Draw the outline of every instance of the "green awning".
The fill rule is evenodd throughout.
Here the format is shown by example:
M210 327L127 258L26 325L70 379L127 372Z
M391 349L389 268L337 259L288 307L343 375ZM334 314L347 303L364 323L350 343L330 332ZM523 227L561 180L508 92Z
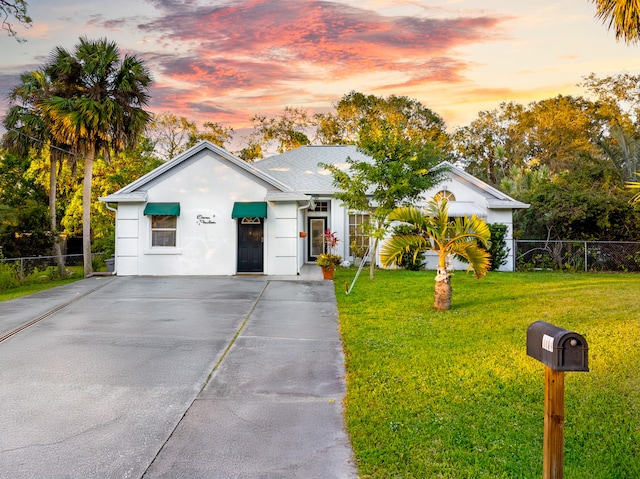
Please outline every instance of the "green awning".
M239 218L267 218L267 202L235 202L232 212L232 219Z
M144 215L155 216L180 216L180 203L147 203L144 210Z

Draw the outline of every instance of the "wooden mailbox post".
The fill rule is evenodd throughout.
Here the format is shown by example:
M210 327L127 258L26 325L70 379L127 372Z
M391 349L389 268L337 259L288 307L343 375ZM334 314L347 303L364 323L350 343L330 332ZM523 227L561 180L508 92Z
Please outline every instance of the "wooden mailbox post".
M527 354L542 362L545 366L544 429L543 458L543 479L563 479L564 432L564 371L577 371L588 372L588 347L585 338L574 332L563 329L542 321L537 321L530 325L527 331Z

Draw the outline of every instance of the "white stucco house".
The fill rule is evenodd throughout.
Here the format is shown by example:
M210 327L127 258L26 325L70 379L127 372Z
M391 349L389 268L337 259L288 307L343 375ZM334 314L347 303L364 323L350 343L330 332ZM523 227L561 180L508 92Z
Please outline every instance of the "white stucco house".
M204 141L113 194L99 199L116 211L115 273L119 275L229 275L241 274L297 275L305 263L312 263L323 250L323 233L327 228L336 233L340 240L337 253L347 259L351 257L350 244L355 240L363 240L361 226L367 214L347 210L334 197L333 175L318 166L319 163L331 163L347 169L346 157L360 160L368 158L352 146L306 146L249 164L210 142ZM511 239L513 210L528 207L450 164L446 180L433 190L426 192L425 199L439 192L448 195L451 215L476 214L488 222L506 224ZM513 259L510 255L502 270L513 270Z

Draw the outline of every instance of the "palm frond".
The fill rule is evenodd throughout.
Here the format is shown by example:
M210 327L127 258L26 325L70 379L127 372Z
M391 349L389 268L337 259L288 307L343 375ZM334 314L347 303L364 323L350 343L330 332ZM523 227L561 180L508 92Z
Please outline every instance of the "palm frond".
M630 181L626 183L626 187L633 190L640 190L640 182L634 181ZM631 198L630 202L634 207L640 205L640 191ZM635 174L640 177L640 173L636 172Z
M410 207L397 208L390 213L388 219L392 221L398 221L412 225L419 233L414 235L401 235L395 236L385 242L381 249L381 260L384 266L390 266L398 263L404 254L413 250L415 256L421 252L429 250L438 253L440 266L444 268L448 256L453 255L464 262L470 263L469 269L474 271L476 277L480 278L485 275L490 266L490 255L484 248L489 246L491 233L485 221L475 216L450 219L448 215L448 207L446 199L429 201L424 208Z
M458 243L451 244L450 253L457 257L459 259L469 264L467 271L473 270L476 277L479 279L485 276L491 265L490 258L490 253L473 241L474 242Z
M387 267L398 264L403 255L413 249L416 253L421 250L431 249L431 243L429 243L425 237L418 235L405 235L401 236L395 236L386 241L381 248L380 253L380 259L383 266Z
M623 40L630 44L637 43L640 39L640 3L635 0L591 0L596 4L597 8L596 16L606 24L609 29L614 29L617 40Z

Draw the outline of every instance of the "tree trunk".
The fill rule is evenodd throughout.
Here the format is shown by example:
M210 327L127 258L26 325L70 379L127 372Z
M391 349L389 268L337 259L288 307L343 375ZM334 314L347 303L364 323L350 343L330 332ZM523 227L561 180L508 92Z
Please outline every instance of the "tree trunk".
M374 237L373 236L371 243L369 255L370 263L370 280L374 280L374 273L376 264L377 254L378 239Z
M446 269L438 267L436 277L434 300L434 306L437 311L449 310L451 305L452 291L450 281L450 275Z
M57 265L59 277L64 279L66 276L66 270L60 244L60 239L58 231L57 222L56 201L57 203L57 162L54 157L50 154L50 176L49 199L49 208L51 233L53 237L53 254L55 257Z
M93 163L95 155L95 147L90 147L84 160L83 196L83 252L84 274L86 278L93 273L91 247L91 227L90 223L91 213L91 200L92 178Z

